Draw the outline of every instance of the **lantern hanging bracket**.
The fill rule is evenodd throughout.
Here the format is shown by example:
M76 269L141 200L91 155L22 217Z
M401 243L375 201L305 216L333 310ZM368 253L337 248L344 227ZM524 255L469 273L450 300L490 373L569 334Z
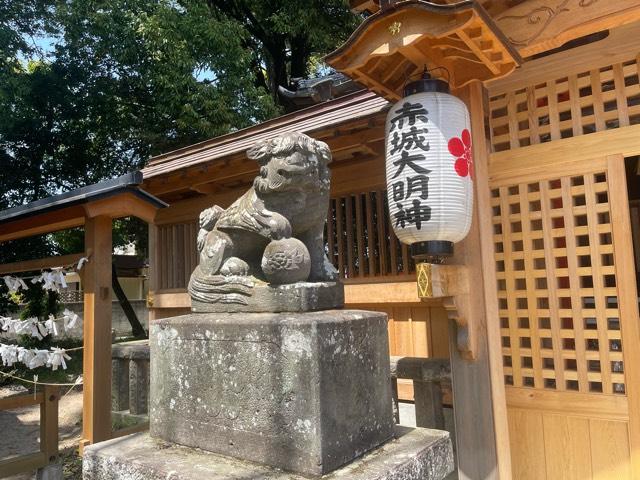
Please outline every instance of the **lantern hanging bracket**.
M429 299L441 298L449 319L455 321L457 328L456 339L456 346L462 357L468 360L475 360L477 356L477 327L476 316L472 315L469 291L469 272L467 267L462 265L450 265L436 264L423 262L416 265L418 292L419 297L424 300Z

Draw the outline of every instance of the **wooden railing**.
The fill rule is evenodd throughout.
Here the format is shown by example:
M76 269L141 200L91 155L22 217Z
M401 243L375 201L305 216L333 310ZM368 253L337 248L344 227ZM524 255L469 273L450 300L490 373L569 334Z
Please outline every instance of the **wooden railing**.
M443 401L444 393L443 384L450 384L451 378L450 364L448 359L405 357L392 356L390 360L394 411L396 423L399 423L398 386L398 379L408 379L413 381L416 422L415 426L445 430L445 420L443 408Z
M43 390L35 394L15 396L0 399L0 411L8 410L40 404L40 451L38 452L10 458L0 461L0 478L4 478L21 473L33 471L54 463L58 460L58 412L59 392L58 387L46 385ZM11 435L11 432L4 432L5 435Z

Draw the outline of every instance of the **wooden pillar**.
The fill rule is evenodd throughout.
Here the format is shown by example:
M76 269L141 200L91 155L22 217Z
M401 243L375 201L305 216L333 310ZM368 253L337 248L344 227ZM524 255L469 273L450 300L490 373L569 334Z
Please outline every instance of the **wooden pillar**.
M83 380L84 384L83 407L83 435L82 446L106 440L111 438L111 328L112 303L111 299L112 219L107 216L98 216L93 218L87 218L85 225L85 251L89 259L83 270L84 300L84 351Z
M41 417L40 424L40 436L41 450L45 457L48 464L55 463L58 459L59 448L58 443L59 439L58 434L58 404L60 396L59 387L51 385L45 385L43 394L44 394L43 402L40 406Z
M637 347L640 337L638 301L638 293L634 268L633 234L631 227L625 161L624 155L612 155L607 158L609 189L609 200L611 207L611 220L614 250L614 262L616 266L618 291L618 297L623 344L627 346L623 350L626 380L625 385L628 402L629 418L629 436L632 478L636 479L640 478L640 354Z
M450 348L459 480L511 479L511 470L505 389L503 380L494 255L493 249L488 166L489 150L485 134L484 107L485 90L481 82L475 82L455 93L467 103L471 116L474 168L474 216L471 230L465 241L456 245L455 261L451 263L467 265L469 275L469 311L477 325L476 334L477 355L475 360L468 360L462 357L456 345L457 328L455 322L450 321Z
M154 296L159 287L159 283L160 265L158 259L158 250L160 246L158 239L159 231L158 226L152 223L149 223L148 228L148 241L149 263L149 282L147 298L147 305L149 313L149 329L150 327L150 322L155 319L155 309L153 308Z

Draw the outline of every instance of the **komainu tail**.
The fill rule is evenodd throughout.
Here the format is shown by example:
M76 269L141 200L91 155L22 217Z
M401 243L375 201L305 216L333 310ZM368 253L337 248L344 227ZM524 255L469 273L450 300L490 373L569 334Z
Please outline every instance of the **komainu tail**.
M217 205L215 205L210 208L204 210L200 213L199 220L199 230L197 240L198 253L202 251L204 247L207 235L211 231L212 231L220 217L225 210Z

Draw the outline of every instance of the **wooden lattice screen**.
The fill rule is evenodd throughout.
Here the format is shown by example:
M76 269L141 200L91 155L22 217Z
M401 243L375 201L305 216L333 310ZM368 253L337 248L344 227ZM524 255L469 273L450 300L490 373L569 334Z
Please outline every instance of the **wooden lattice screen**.
M158 254L158 290L184 289L187 285L191 274L197 265L197 252L196 248L197 228L197 221L191 222L158 226L157 246Z
M516 148L640 123L640 88L638 72L639 58L629 58L629 60L604 67L590 70L560 78L550 79L543 83L525 86L506 92L492 92L490 99L490 122L491 140L494 151L502 151Z
M328 217L326 237L329 260L333 262L343 278L349 279L362 277L411 275L416 270L407 246L401 243L394 234L388 213L386 192L382 190L370 192L353 194L332 199Z
M598 393L625 394L625 380L612 239L612 229L606 172L501 187L493 190L493 216L505 380L506 385Z
M393 232L386 204L386 192L382 190L339 197L331 200L326 233L328 256L345 279L364 277L397 276L410 275L415 272L415 266L406 245L401 244ZM159 263L158 290L186 289L191 273L197 265L196 240L197 234L197 222L191 222L158 226L158 241Z
M510 79L489 84L489 128L492 150L489 167L491 201L503 372L506 390L513 477L522 480L568 478L639 478L640 467L640 375L638 349L638 303L635 273L640 271L640 209L629 203L624 158L640 154L640 137L635 141L640 122L640 44L634 34L622 43L620 33L612 32L611 39L530 61Z

